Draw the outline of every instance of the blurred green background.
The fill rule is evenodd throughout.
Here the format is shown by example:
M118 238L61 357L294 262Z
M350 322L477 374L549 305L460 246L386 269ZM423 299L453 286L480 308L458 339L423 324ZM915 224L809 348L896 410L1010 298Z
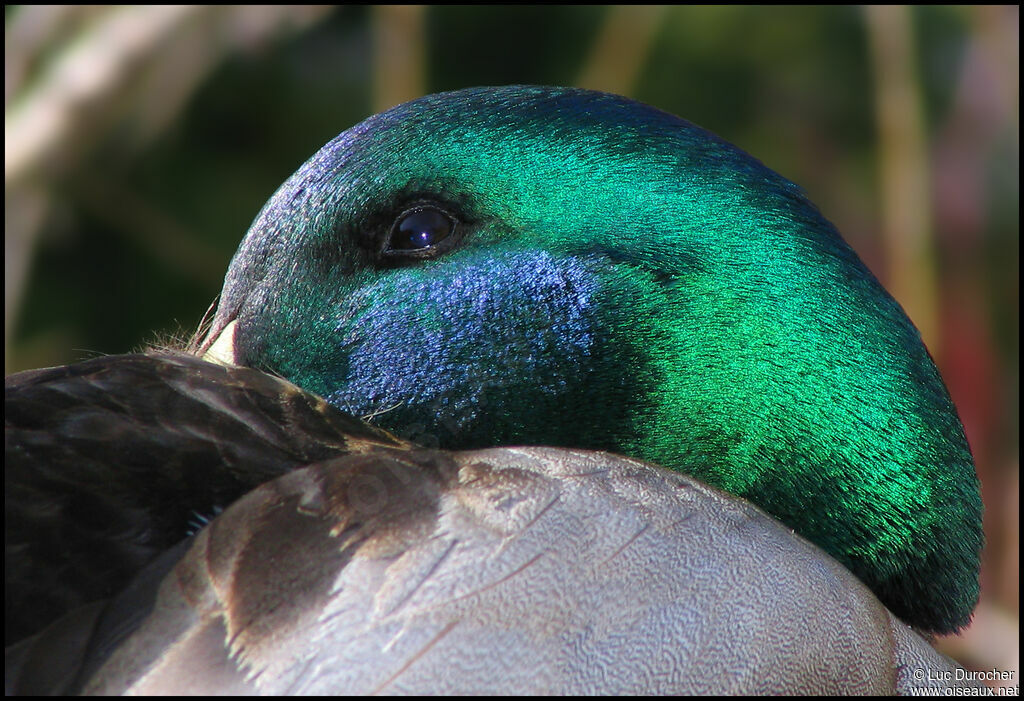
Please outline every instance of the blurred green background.
M1019 208L1019 10L1015 7L455 7L208 7L6 6L5 11L5 371L9 372L135 349L155 340L190 334L217 293L227 263L251 220L278 185L327 140L370 114L426 93L477 85L520 83L576 85L621 93L674 113L720 134L803 187L918 323L960 409L983 483L988 544L983 575L983 603L966 635L942 643L969 665L1018 668L1019 396L1018 352Z

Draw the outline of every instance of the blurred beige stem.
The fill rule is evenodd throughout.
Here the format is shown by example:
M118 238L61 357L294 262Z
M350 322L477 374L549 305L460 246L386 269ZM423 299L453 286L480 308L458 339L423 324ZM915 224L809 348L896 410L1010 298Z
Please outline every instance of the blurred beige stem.
M126 72L130 71L139 57L144 56L203 8L187 6L138 6L115 10L99 20L61 55L33 89L21 99L15 98L5 117L5 182L17 179L42 160L43 155L54 150L73 131L76 114L83 104L105 95L120 85Z
M426 58L424 21L426 9L422 6L402 5L380 5L373 8L372 112L377 113L425 94L425 64Z
M25 82L37 67L44 63L52 49L69 30L89 17L105 12L104 8L98 6L76 5L22 5L10 12L5 22L5 109L13 96L19 95Z
M932 231L929 169L921 96L916 74L911 8L903 6L869 6L864 9L875 81L875 100L881 192L882 238L886 261L887 287L919 329L928 348L937 361L941 355L934 245Z
M664 6L619 5L609 7L603 25L596 38L576 84L580 87L631 96L651 48L657 30L661 25L668 8Z
M61 54L57 56L26 92L10 95L5 112L5 197L14 213L5 216L5 374L8 369L9 344L26 283L36 235L46 215L50 198L46 181L50 174L51 162L66 154L70 143L82 128L82 109L110 98L142 56L151 51L199 11L195 8L176 6L152 7L118 8L101 15ZM26 42L23 51L37 51L37 43ZM5 57L13 61L17 58L9 53L17 47L9 47Z
M93 147L114 129L121 129L120 145L140 150L174 121L198 87L227 54L254 49L274 39L301 32L333 11L328 7L283 5L275 6L159 6L93 7L80 13L39 11L23 7L12 21L5 52L11 83L5 116L5 198L10 206L5 216L5 372L11 370L11 335L18 317L36 239L48 212L51 183L59 179L85 183L77 189L86 199L77 204L95 210L105 205L103 183L96 183L87 172ZM115 194L128 199L128 207L108 206L107 214L137 230L137 239L172 268L215 284L221 274L212 269L204 246L186 237L184 228L163 224L174 219L145 209L146 203L131 191ZM24 70L37 56L56 49L54 57L35 77L25 79ZM62 38L53 26L72 24L73 41Z

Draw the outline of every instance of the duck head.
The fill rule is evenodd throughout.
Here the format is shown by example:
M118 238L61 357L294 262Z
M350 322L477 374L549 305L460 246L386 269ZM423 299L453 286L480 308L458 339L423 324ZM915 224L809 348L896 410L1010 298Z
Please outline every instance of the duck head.
M978 594L981 507L974 467L955 408L916 329L900 308L799 188L745 153L682 119L621 97L574 89L518 86L474 89L428 96L372 117L329 142L276 192L254 222L231 265L204 350L232 362L276 373L349 412L408 438L450 449L535 444L609 450L662 464L748 499L833 555L866 583L893 612L922 629L947 633L966 624Z

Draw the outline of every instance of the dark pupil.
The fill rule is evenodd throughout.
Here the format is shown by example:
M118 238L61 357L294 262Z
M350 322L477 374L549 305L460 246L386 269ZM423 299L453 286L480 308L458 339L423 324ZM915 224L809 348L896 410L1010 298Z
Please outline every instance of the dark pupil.
M439 211L432 209L424 209L407 214L399 223L397 229L392 237L391 248L401 250L413 250L431 247L448 236L452 229L452 224L448 217Z

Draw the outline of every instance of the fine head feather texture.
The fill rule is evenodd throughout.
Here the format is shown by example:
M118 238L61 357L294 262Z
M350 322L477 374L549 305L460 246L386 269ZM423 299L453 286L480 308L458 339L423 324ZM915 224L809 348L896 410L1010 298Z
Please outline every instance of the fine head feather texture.
M618 96L574 89L516 86L431 95L372 117L332 140L281 187L257 217L229 269L206 348L229 328L231 361L272 372L381 427L450 450L529 444L607 450L662 464L749 500L830 553L872 589L893 613L919 628L945 633L965 626L977 599L982 510L973 464L956 411L915 327L830 224L794 185L738 149L684 120Z

